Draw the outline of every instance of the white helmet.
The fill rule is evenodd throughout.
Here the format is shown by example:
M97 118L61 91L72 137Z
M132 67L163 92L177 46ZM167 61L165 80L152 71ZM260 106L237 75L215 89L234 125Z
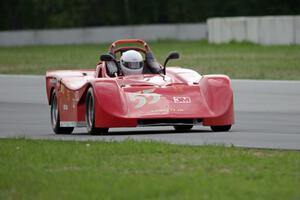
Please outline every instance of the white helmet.
M137 51L133 50L130 50L123 53L120 59L120 63L122 71L124 75L131 75L142 74L144 64L142 55Z

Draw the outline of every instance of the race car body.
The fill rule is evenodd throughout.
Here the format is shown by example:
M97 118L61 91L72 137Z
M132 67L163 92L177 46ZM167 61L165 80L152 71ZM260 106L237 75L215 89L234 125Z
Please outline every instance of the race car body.
M234 122L233 95L230 79L224 75L201 75L192 70L178 67L165 67L168 60L177 58L178 54L173 52L169 55L163 67L157 62L148 46L144 41L138 40L120 40L113 43L109 49L109 54L105 54L101 56L101 60L97 65L95 70L76 70L68 71L62 70L46 72L46 86L49 106L51 104L51 120L53 129L55 133L71 133L75 127L79 127L86 126L89 134L100 134L107 133L108 128L117 127L160 126L173 126L177 130L189 130L195 125L211 126L213 131L228 131ZM121 54L130 49L137 50L144 54L145 59L144 72L138 75L128 75L124 76L118 66L117 53ZM143 48L133 46L116 48L117 44L130 44L134 43L143 45Z

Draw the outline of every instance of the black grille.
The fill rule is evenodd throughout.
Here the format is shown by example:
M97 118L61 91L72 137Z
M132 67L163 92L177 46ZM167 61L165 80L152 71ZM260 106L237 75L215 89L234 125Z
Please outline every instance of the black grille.
M174 119L170 118L165 118L163 119L141 119L137 121L138 125L143 126L160 126L165 125L163 126L181 125L193 125L198 124L202 122L202 119L189 119L181 118L183 119L178 118Z

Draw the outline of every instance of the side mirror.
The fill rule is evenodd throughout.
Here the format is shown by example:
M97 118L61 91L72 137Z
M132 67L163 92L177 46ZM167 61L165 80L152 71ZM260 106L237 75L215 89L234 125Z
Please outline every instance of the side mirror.
M163 67L164 67L163 71L165 75L166 73L166 65L170 59L179 59L180 56L178 52L170 52L165 61Z
M115 61L115 58L110 54L103 54L101 55L100 56L100 60L103 61Z
M108 53L109 54L104 54L100 55L100 60L103 61L113 61L115 63L118 70L117 73L117 75L121 75L122 73L122 71L118 63L118 62L114 57L114 56Z

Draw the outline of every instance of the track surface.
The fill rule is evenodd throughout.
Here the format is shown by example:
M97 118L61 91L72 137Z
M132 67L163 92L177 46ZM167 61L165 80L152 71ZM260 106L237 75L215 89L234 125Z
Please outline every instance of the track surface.
M268 148L293 149L300 150L300 81L264 81L234 80L233 83L235 98L236 123L230 132L214 133L207 127L198 126L193 128L190 132L182 133L178 133L174 132L172 127L136 128L126 128L110 129L109 135L105 136L91 136L85 134L86 130L82 128L76 130L74 134L70 135L57 135L53 134L50 124L49 106L46 104L45 83L44 77L40 76L12 76L0 75L0 137L18 137L67 140L115 140L119 141L129 138L137 140L149 140L162 141L177 144L189 144L193 145L212 144L218 144L231 145L245 147Z

